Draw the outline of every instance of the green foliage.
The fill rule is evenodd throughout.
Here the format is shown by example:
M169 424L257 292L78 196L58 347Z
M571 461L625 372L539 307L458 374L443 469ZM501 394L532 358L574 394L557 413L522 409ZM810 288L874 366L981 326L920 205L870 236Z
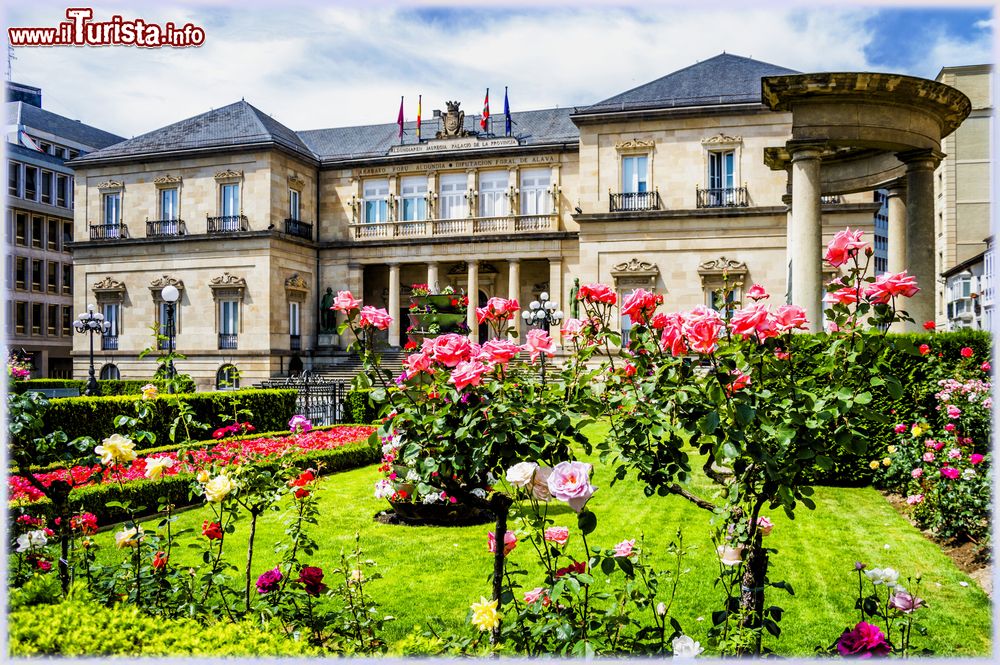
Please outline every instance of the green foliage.
M59 604L37 605L14 610L9 616L9 647L11 655L17 657L44 656L242 656L246 657L315 655L320 652L304 642L292 639L275 630L267 631L253 621L204 625L189 619L167 619L147 616L133 606L105 607L81 600L69 600Z
M347 393L347 409L350 416L350 420L355 423L372 423L378 421L378 406L372 402L371 396L372 390L353 390Z
M167 381L162 379L131 379L123 380L107 379L98 381L101 396L134 395L141 395L142 387L148 384L154 384L161 393L167 392ZM32 379L30 380L18 381L13 384L12 392L23 393L31 390L48 389L77 388L82 395L86 388L88 382L84 380L54 379ZM195 392L195 385L193 380L185 375L178 377L179 386L178 393L186 393Z
M11 392L21 394L28 391L47 389L69 389L76 388L82 394L86 387L87 381L64 379L27 379L29 380L16 381L12 383Z
M155 434L155 442L147 447L164 444L170 440L169 431L174 421L180 414L179 401L191 406L193 418L214 428L229 424L219 415L245 409L253 413L252 422L258 431L276 431L287 429L287 422L294 413L295 390L248 390L226 391L176 395L161 394L158 398L149 401L150 417L142 423L143 429ZM90 436L98 440L108 437L115 431L114 424L115 417L134 413L134 405L142 396L122 395L121 396L65 398L51 400L45 419L45 428L64 430L70 439L80 436Z

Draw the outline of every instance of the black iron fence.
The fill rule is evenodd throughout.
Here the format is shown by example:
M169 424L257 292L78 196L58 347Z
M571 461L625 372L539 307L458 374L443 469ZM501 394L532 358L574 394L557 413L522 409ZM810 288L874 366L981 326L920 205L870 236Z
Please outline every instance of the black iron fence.
M745 207L749 205L749 196L747 187L740 187L736 188L697 188L697 208L724 207Z
M218 349L238 349L238 334L234 334L220 333L218 336Z
M247 216L243 215L207 217L207 230L209 234L220 233L228 233L244 231L249 231L249 224Z
M118 350L118 339L117 335L112 335L104 334L101 339L101 346L102 350Z
M157 237L180 236L187 234L186 226L184 221L179 219L167 219L163 220L146 220L146 231L147 237Z
M321 380L313 378L308 370L301 374L284 379L274 379L262 382L259 387L268 388L295 389L298 393L295 404L295 413L305 415L314 426L347 423L351 421L351 413L347 401L351 388L350 382L346 380Z
M285 219L285 231L287 234L303 238L308 240L312 240L313 230L313 225L296 219L287 218L289 219Z
M660 210L660 198L657 191L650 192L637 192L615 193L610 194L610 212L650 211L651 210Z
M129 238L128 226L124 224L103 224L99 225L90 225L90 240L101 240Z

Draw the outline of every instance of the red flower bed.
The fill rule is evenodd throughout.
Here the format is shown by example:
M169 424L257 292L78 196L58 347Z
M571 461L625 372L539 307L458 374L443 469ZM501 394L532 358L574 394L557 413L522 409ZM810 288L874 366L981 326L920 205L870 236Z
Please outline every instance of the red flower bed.
M164 476L175 475L182 472L192 473L216 463L223 465L238 464L246 459L300 454L311 451L335 449L365 439L375 430L371 426L351 426L322 430L313 430L303 434L278 437L267 437L245 440L224 440L212 447L188 452L184 459L162 472ZM83 486L97 483L117 482L115 467L97 464L76 466L68 470L62 469L35 476L47 488L54 480L66 480L74 486ZM9 500L27 499L30 503L42 498L42 494L22 476L10 476L8 480ZM139 457L126 468L122 468L121 479L126 482L145 478L146 457ZM177 453L173 452L153 453L150 458L168 457L177 461Z

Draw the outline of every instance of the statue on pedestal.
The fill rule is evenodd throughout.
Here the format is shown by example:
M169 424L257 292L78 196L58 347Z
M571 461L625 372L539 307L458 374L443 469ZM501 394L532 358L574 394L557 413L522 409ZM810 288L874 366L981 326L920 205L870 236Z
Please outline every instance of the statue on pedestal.
M569 293L570 313L572 318L579 318L580 305L577 297L580 287L580 282L579 278L574 278L574 283Z
M327 287L326 291L322 298L320 308L320 333L331 333L335 332L336 326L336 318L335 313L331 310L335 297L331 287Z

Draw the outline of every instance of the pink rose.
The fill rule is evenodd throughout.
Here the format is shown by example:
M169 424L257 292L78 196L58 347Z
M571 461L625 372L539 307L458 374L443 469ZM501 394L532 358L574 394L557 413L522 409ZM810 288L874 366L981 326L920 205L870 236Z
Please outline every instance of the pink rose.
M673 313L664 316L660 343L664 351L670 351L673 356L685 355L687 349L683 334L684 319L682 314L678 313Z
M563 461L554 467L548 479L548 487L552 496L559 500L566 501L575 512L579 513L596 490L590 483L589 476L592 466L588 463Z
M385 330L389 328L393 319L385 309L368 306L361 307L361 313L359 321L359 326L364 327L372 327L379 330Z
M404 362L407 372L407 376L411 377L421 372L433 373L431 357L427 353L421 352L417 352L406 356Z
M633 323L643 324L647 323L655 310L658 304L662 302L662 298L650 292L640 288L633 291L624 301L621 310L622 315L628 316Z
M617 302L617 295L610 287L604 284L596 283L582 285L579 289L577 295L577 300L585 300L591 303L600 303L612 305Z
M339 311L343 311L346 313L358 309L362 301L355 299L350 291L339 291L330 309Z
M751 383L751 379L749 375L741 371L737 370L730 374L733 378L732 382L726 387L726 391L730 395L744 388Z
M635 543L635 538L630 540L624 540L614 546L615 557L629 557L633 554Z
M944 426L945 431L951 432L955 431L956 427L953 423L949 423Z
M946 477L950 479L956 479L960 476L960 472L957 468L951 467L942 467L940 471L941 475Z
M916 479L916 478L920 478L923 474L924 473L922 468L918 467L914 468L911 472L911 476Z
M700 305L685 316L683 330L685 338L692 350L698 353L705 354L713 353L716 349L723 322L718 312Z
M849 305L858 302L858 290L853 287L844 287L828 293L824 299L827 302L835 303L845 305Z
M434 338L431 343L431 353L435 361L449 368L457 366L459 362L470 359L471 353L471 343L467 337L452 333L448 333Z
M474 361L460 361L452 372L448 382L455 385L457 390L461 390L470 385L474 386L479 386L483 375L489 371L489 367L481 362L473 360Z
M960 417L961 413L961 409L954 405L948 405L947 410L947 416L952 419L956 419Z
M896 274L884 273L876 277L876 281L865 288L865 297L870 301L876 303L889 303L892 298L898 296L911 297L919 291L915 277L908 275L906 270Z
M544 541L557 545L559 547L563 547L567 544L569 536L569 531L568 527L557 526L548 528L544 532Z
M764 516L760 516L757 520L758 528L763 536L768 536L772 531L774 526L772 522L768 517Z
M948 453L948 459L961 459L961 451L957 449L951 449Z
M522 347L508 340L492 340L485 343L481 348L477 358L487 361L491 363L505 366L507 364L520 353Z
M554 340L551 339L547 331L539 329L533 329L527 333L526 342L523 348L530 353L530 360L533 365L539 355L544 353L549 357L555 356L556 346Z
M733 315L730 321L730 326L733 333L741 336L745 339L755 334L759 330L770 331L774 331L774 325L769 321L770 315L770 311L766 305L759 303L737 310Z
M935 458L935 457L934 453L930 452L925 452L922 457L923 461L926 462L933 462Z
M980 367L981 371L985 372L989 372L991 369L991 364L988 362L983 362L981 366Z
M548 606L550 603L547 590L541 586L530 591L525 592L523 598L525 604L530 605L541 599L543 606Z
M503 554L505 557L516 547L517 543L516 535L513 531L507 530L504 536L504 549ZM491 554L496 552L496 540L494 532L490 531L488 534L488 550Z
M758 301L769 298L769 296L762 285L756 283L746 292L746 297L751 300Z
M581 320L574 318L566 319L561 330L561 334L568 339L571 339L581 334L583 327L583 323Z
M858 250L865 248L866 244L862 238L863 234L861 230L851 231L849 227L837 233L828 245L824 258L829 263L834 267L838 267L844 264L852 257L857 255Z
M969 460L972 465L978 465L983 461L984 457L982 454L976 453L970 454Z
M787 332L796 329L805 329L808 322L806 316L805 310L801 307L797 305L784 305L779 307L775 315L776 323L779 330L783 332Z
M905 433L908 427L904 424L897 424L894 429L895 433L900 434Z
M918 504L922 502L924 498L923 494L919 494L915 495L907 496L906 501L908 505L914 505Z

